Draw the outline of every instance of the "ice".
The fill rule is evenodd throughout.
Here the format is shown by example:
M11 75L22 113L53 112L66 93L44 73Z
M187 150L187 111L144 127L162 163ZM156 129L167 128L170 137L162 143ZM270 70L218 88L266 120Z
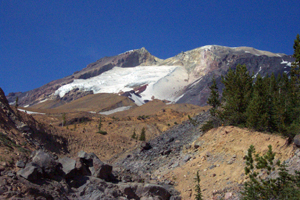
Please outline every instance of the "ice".
M94 94L99 93L118 93L133 90L134 87L140 86L147 85L146 90L142 93L140 98L132 93L132 98L138 106L144 104L144 100L151 100L153 96L155 99L168 100L173 100L178 96L177 92L187 85L187 81L183 81L188 78L188 74L184 68L180 66L138 66L134 67L125 68L115 67L111 70L105 72L95 77L87 79L75 79L72 83L64 85L55 91L55 95L62 97L67 93L72 90L77 88L82 91L93 91Z
M124 107L119 107L115 109L109 110L110 111L99 112L99 114L105 115L109 115L114 113L123 111L127 110L131 108L131 106L122 106Z

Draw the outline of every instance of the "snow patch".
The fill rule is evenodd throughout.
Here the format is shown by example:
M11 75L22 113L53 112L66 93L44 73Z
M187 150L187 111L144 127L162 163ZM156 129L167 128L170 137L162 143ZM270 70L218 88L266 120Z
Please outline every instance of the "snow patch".
M130 106L122 106L124 107L119 107L115 109L109 110L110 111L99 112L99 114L108 115L118 112L124 111L129 109L132 107Z
M256 78L259 73L262 69L261 67L260 67L258 72L252 77L255 78Z
M282 62L279 64L284 64L289 67L293 66L292 65L292 62L289 62L282 59Z
M132 98L137 105L143 105L145 100L152 100L152 97L162 100L167 100L172 101L177 98L180 92L187 84L188 74L184 67L178 66L136 66L138 67L125 68L115 67L111 70L107 71L103 73L98 76L87 79L76 79L71 83L63 86L56 90L54 94L63 97L67 93L72 90L77 88L82 91L93 91L94 94L101 93L117 93L131 91L135 87L144 85L148 84L146 90L141 93L139 93L140 97L132 93Z
M142 97L140 97L135 94L131 93L131 97L130 98L134 101L136 105L140 106L144 104L145 104L145 102Z
M17 109L20 111L24 112L28 114L43 114L44 116L45 113L34 112L32 111L28 111L21 109Z
M245 53L251 53L249 51L245 51Z
M42 103L48 100L49 99L45 99L43 100L42 100L38 103Z

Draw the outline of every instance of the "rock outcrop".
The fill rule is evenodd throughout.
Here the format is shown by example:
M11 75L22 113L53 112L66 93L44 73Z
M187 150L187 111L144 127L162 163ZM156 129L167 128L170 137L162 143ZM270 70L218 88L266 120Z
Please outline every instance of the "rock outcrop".
M3 191L0 195L0 198L13 197L17 196L23 198L39 198L46 197L46 199L131 199L155 199L168 200L172 198L175 199L180 199L176 192L168 186L168 187L161 185L150 183L146 183L145 180L128 177L126 181L116 173L112 171L112 166L103 162L93 153L88 153L80 151L77 158L73 159L66 157L59 159L55 159L55 157L49 153L39 150L40 151L33 152L31 161L27 162L26 166L17 172L17 176L12 175L14 184L22 189L12 194L6 183L1 182L5 177L0 176L0 183ZM35 190L35 194L30 192Z

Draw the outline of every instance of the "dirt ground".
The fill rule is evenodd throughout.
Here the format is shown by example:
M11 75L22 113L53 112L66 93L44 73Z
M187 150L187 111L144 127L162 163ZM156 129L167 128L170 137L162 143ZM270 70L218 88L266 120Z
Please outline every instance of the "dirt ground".
M204 199L209 199L222 193L230 192L235 190L239 184L243 184L246 179L244 172L245 162L244 157L251 144L255 146L257 153L265 153L268 149L268 145L272 145L273 149L276 154L275 159L285 160L293 156L294 150L292 146L285 146L286 140L280 136L267 134L229 126L226 126L211 130L199 138L188 151L196 151L196 156L184 165L173 170L163 176L162 179L168 179L175 182L175 188L180 191L184 200L186 200L194 198L195 192L194 193L195 183L194 179L198 170L201 180L201 188ZM194 148L194 144L200 145L198 148Z

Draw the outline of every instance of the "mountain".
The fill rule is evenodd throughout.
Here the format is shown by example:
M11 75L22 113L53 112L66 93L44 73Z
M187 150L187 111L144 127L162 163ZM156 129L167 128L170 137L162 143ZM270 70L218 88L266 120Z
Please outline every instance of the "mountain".
M214 75L221 92L222 88L221 81L221 76L226 74L230 68L235 68L237 64L245 64L250 72L256 76L258 73L265 77L268 74L289 73L293 57L288 55L258 50L250 47L228 47L213 45L209 45L181 53L173 57L163 60L152 55L144 48L133 50L111 57L105 57L89 65L84 69L64 78L53 81L39 88L23 93L10 93L7 98L11 104L19 97L19 103L21 106L28 107L51 100L56 102L50 108L58 107L87 95L101 93L113 93L128 97L138 106L154 99L166 100L172 103L189 103L202 106L206 104L207 98L209 94L209 86Z

